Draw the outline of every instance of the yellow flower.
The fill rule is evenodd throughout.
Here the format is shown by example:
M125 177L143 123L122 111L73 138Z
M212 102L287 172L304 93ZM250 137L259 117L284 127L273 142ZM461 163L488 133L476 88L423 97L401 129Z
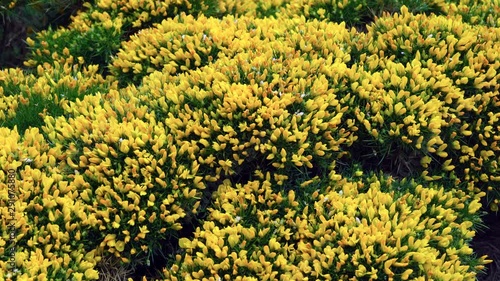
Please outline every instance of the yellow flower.
M251 240L255 237L256 233L254 228L252 227L250 228L242 228L241 233L242 231L242 233L245 237L247 240Z
M87 189L83 191L80 194L81 198L86 202L87 202L87 203L92 201L90 197L92 195L92 191L89 189Z
M116 234L107 234L102 243L100 244L102 245L106 245L112 247L115 245Z
M126 140L120 140L120 151L125 154L127 154L129 151L130 150L129 145L129 141L125 139Z
M76 281L82 281L83 279L83 273L78 272L74 272L76 273L73 273L73 279Z
M280 243L276 241L276 237L275 239L274 237L270 239L269 244L270 248L272 251L279 250L281 247Z
M450 165L452 161L452 159L449 159L445 161L442 165L443 170L446 171L452 171L455 167L454 165Z
M408 280L409 277L412 272L413 274L413 270L412 269L408 269L406 270L402 273L401 278L403 280Z
M356 277L362 277L366 275L367 270L365 266L363 265L359 265L357 269L356 268L355 273Z
M404 106L401 102L399 102L394 106L394 110L397 115L402 115L406 113L406 108Z
M229 234L228 241L230 246L233 247L239 242L240 236L240 235L235 234L231 234L230 236Z
M143 225L145 226L140 226L139 228L140 232L137 236L138 238L145 239L146 235L146 234L150 232L147 228L147 225Z
M121 219L120 219L119 215L117 215L115 216L115 220L112 224L113 229L114 228L118 228L120 227L120 223Z
M229 160L219 160L219 164L226 174L229 175L231 172L232 165L232 161L228 159Z
M123 252L125 248L125 242L123 241L116 241L115 246L116 250L120 251L118 252Z
M469 214L473 214L477 212L477 209L478 211L481 207L481 204L477 198L476 200L474 200L469 204L468 209Z
M90 268L84 271L86 272L84 273L85 277L89 280L95 280L99 279L99 276L98 271L95 270Z
M52 186L53 182L54 184L54 179L50 177L47 177L44 173L42 176L42 183L44 190L49 190Z

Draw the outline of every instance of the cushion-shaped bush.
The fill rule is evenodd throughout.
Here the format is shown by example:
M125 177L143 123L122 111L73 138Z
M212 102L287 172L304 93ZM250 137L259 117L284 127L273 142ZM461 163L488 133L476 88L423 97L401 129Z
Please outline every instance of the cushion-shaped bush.
M110 66L111 73L116 76L121 83L130 82L140 83L144 76L155 71L167 72L173 75L214 63L220 58L233 58L238 54L253 51L256 47L264 52L269 51L271 47L276 48L275 60L279 58L278 54L284 55L289 51L297 50L305 53L327 56L332 53L336 54L341 49L346 48L347 42L342 42L342 38L348 38L349 34L343 25L311 23L306 24L304 18L295 20L287 19L277 20L273 18L259 19L248 17L242 17L226 16L221 19L215 18L207 18L203 15L195 18L191 15L182 14L172 19L166 20L152 28L144 29L123 43L121 49L117 54ZM338 53L339 56L347 56L347 54ZM323 27L329 30L324 32Z
M214 196L214 206L211 210L207 221L197 229L193 238L182 238L179 242L182 251L178 254L170 267L164 270L165 280L301 280L311 279L332 280L371 279L405 280L450 279L473 279L476 273L487 262L484 257L473 259L471 248L466 244L474 235L471 220L478 220L476 213L480 206L479 198L472 198L457 190L446 191L441 187L432 185L425 187L412 181L399 181L387 176L368 176L355 181L340 179L331 182L314 179L302 183L294 189L275 191L272 186L270 174L261 174L261 179L235 185L228 181L220 185ZM413 193L403 193L398 191L403 184L405 189L412 189Z
M107 20L87 27L83 24L78 28L59 28L55 30L49 29L37 33L35 39L27 39L31 49L31 53L28 60L23 65L34 68L45 63L53 64L54 60L62 64L70 60L77 59L79 64L94 65L98 65L101 72L105 70L112 57L118 49L123 35L121 18L114 19L108 18Z
M342 279L357 278L432 279L473 278L486 259L472 257L469 243L478 220L479 199L498 182L498 65L498 29L470 26L453 17L411 15L405 7L398 15L380 17L361 34L340 24L294 16L258 19L247 16L225 16L220 19L182 14L133 35L113 59L118 43L127 32L122 26L143 27L153 23L147 13L161 15L165 2L132 1L102 2L79 15L68 29L44 32L32 43L35 59L26 64L38 67L36 75L26 75L18 70L0 71L4 116L13 116L17 100L5 92L43 93L44 99L61 100L64 90L74 94L71 100L58 103L59 113L42 112L46 147L30 149L22 171L24 199L18 208L28 212L29 226L20 238L23 246L19 260L25 278L41 273L56 279L96 279L95 264L106 255L134 265L146 265L157 255L171 254L177 247L168 248L186 228L207 214L192 238L180 237L178 255L164 272L168 280L210 279ZM102 67L108 65L121 84L134 83L118 90L111 75L107 81L91 65L85 77L73 79L79 72L70 67L75 55L80 64L95 61ZM258 9L261 4L225 1L215 12ZM188 9L210 9L200 4L176 1ZM284 1L274 1L261 10L286 5ZM336 1L337 8L362 9ZM321 8L314 9L312 17L322 16ZM376 176L366 170L393 174ZM407 176L415 176L417 181L399 180ZM52 167L42 170L40 165L47 161ZM3 244L9 234L3 225ZM61 48L66 39L71 48ZM103 34L113 38L104 43Z
M90 237L84 234L84 227L79 224L81 216L85 216L87 211L79 196L78 191L71 188L58 169L58 162L65 158L61 145L51 146L37 128L28 129L23 137L15 130L3 128L0 141L3 148L0 160L1 168L1 201L0 210L2 217L0 244L1 244L0 279L29 280L37 276L46 280L55 280L73 278L80 281L84 276L86 280L97 280L98 274L94 268L96 264L95 251L86 251L83 246ZM15 179L13 183L7 182L6 177Z
M303 164L311 168L321 152L315 151L324 144L327 150L338 151L337 157L345 156L341 162L363 162L363 168L387 171L396 176L420 175L429 180L447 180L443 184L449 187L457 185L474 192L491 190L495 192L494 183L498 181L495 132L498 128L496 70L499 65L494 54L489 54L491 63L482 65L474 62L484 61L488 50L498 44L495 33L488 35L486 41L472 42L472 38L485 30L464 24L460 27L446 18L422 15L412 16L404 8L401 15L382 17L370 27L367 34L357 35L339 25L300 20L250 19L242 17L234 21L227 16L223 24L244 29L228 44L220 45L218 58L205 66L196 66L191 70L185 67L182 75L170 62L160 63L154 68L164 67L162 74L156 73L145 79L140 91L145 94L146 103L164 118L168 116L166 124L175 124L174 130L183 130L178 136L185 136L202 158L221 150L225 151L223 159L210 157L209 165L244 166L230 172L236 174L251 168L242 163L254 162L253 167L268 165L281 169L287 166L285 174L289 173L291 167ZM320 135L318 139L308 139L304 143L315 143L314 154L307 154L295 129L289 128L298 120L309 123L297 127L309 136ZM463 85L462 73L473 68L467 64L477 65L477 74L471 86ZM145 38L147 48L154 50L155 39L147 33L137 38ZM318 122L313 116L338 119L333 123ZM334 132L339 133L336 144L320 139L332 137ZM436 50L436 41L442 50L452 52L446 58ZM230 126L218 133L214 122ZM473 133L468 127L477 127L477 138L470 138ZM288 139L287 135L296 135L277 146L281 137ZM150 30L161 37L161 28ZM348 154L339 152L352 144ZM480 157L470 154L474 146ZM464 51L462 45L477 51ZM193 137L202 140L199 144L194 143ZM304 156L310 164L298 160ZM274 30L271 34L263 25ZM188 28L197 23L189 21ZM465 55L463 64L458 58ZM204 123L205 133L199 129ZM177 140L181 146L190 146ZM238 38L246 38L244 44ZM312 113L320 108L318 115ZM250 25L256 30L247 30Z
M98 255L107 255L111 254L127 263L146 264L156 252L162 250L162 245L197 213L201 203L201 193L205 186L201 176L197 175L198 164L190 161L184 161L177 156L177 149L168 128L161 122L156 121L155 114L139 104L132 91L125 89L121 93L113 90L108 93L89 96L70 104L65 110L73 117L68 118L60 117L56 119L48 115L44 129L50 141L65 146L66 159L58 165L61 171L71 179L70 183L73 189L80 190L79 196L89 211L89 215L79 223L89 227L87 235L95 238L84 246L89 250L96 249Z
M219 52L224 52L235 38L235 33L238 29L236 25L228 23L228 18L222 22L218 19L201 16L196 19L192 16L183 14L172 19L165 20L154 28L144 29L139 33L131 36L129 40L122 43L122 47L113 60L110 71L122 84L134 82L139 84L144 76L155 71L165 71L172 75L209 64L216 59Z
M117 86L99 74L97 66L93 65L85 66L79 66L70 55L62 65L56 61L37 66L35 73L26 74L20 69L8 69L0 71L0 94L1 104L0 121L5 127L14 128L15 125L19 131L23 132L30 127L39 127L43 125L43 120L44 116L49 115L55 117L63 115L63 110L64 104L82 97L86 95L91 95L99 91L115 88Z
M496 200L500 194L497 187L500 179L497 168L499 161L498 133L500 122L498 86L500 61L497 52L491 51L499 47L499 29L474 26L449 18L434 16L412 15L404 8L401 14L382 17L368 27L368 32L359 37L355 51L359 56L359 76L351 82L351 88L355 95L351 97L351 91L342 94L350 97L350 114L357 116L361 129L358 133L363 142L359 142L352 151L357 154L356 158L375 165L385 163L407 171L399 176L418 173L428 180L439 180L446 186L457 186L475 192L479 190L488 191L492 209L498 208ZM387 171L395 169L390 166Z
M209 181L217 181L229 176L246 178L256 169L276 172L291 182L305 174L327 171L331 161L345 154L344 148L356 140L356 135L349 122L344 122L342 116L347 107L341 107L335 93L343 84L329 83L322 72L341 80L350 56L341 50L342 39L350 35L343 25L315 21L306 23L304 18L282 21L272 19L253 20L249 18L240 18L236 21L228 16L227 22L243 28L239 36L247 40L235 39L218 59L209 65L174 76L169 71L155 72L144 78L138 94L144 105L153 110L159 120L164 120L174 136L176 145L185 156L200 164L200 173ZM306 46L300 34L306 30L309 36L328 37L327 44L321 45L320 38ZM319 52L337 54L336 60L321 58ZM247 30L246 26L252 26L256 29ZM303 55L300 48L305 48Z

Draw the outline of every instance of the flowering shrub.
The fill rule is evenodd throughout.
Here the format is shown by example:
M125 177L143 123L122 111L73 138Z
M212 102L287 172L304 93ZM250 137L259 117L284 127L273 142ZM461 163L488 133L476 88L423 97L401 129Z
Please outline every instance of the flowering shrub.
M105 78L99 74L97 66L91 65L87 67L80 67L74 62L71 56L62 64L56 61L51 64L38 65L35 73L27 75L20 69L14 69L0 70L0 107L3 109L0 113L0 121L4 126L12 128L16 125L19 132L24 132L29 126L38 127L43 126L43 117L48 115L56 117L63 114L63 106L70 101L73 101L86 95L91 95L99 91L105 91L116 86L106 82Z
M228 24L215 18L206 18L202 16L196 19L184 14L172 20L166 20L154 28L146 29L135 35L125 42L110 66L111 73L123 84L132 82L140 83L143 77L152 72L164 70L172 75L209 64L216 59L219 52L223 52L234 38L236 26ZM217 34L214 40L211 36ZM214 27L207 30L207 26Z
M254 21L248 18L239 18L237 23L229 17L228 22L242 26L253 25L256 29L243 38L226 47L225 53L234 57L223 57L208 66L174 76L167 71L153 73L145 78L137 94L144 102L170 129L181 152L200 165L200 174L208 181L213 182L230 177L246 178L254 169L261 169L265 172L272 171L282 179L277 181L281 186L287 181L294 181L311 173L317 174L327 170L331 162L345 154L344 148L349 146L357 138L348 122L344 125L343 112L348 109L340 106L333 89L328 89L328 83L324 75L317 75L330 67L340 67L334 72L340 73L345 65L342 59L349 61L349 55L342 52L337 44L350 33L342 25L290 20L285 22L267 19ZM333 64L332 60L319 57L308 59L299 55L294 49L298 47L308 48L297 34L301 28L310 30L311 34L317 33L318 37L338 31L336 38L332 38L329 52L336 51L340 58ZM259 34L270 32L273 28L278 33L281 28L283 33L270 42Z
M99 263L111 257L134 268L150 264L157 256L172 255L163 272L164 280L349 279L473 279L488 261L483 257L475 257L469 243L479 222L480 199L487 196L490 209L497 210L500 196L498 166L499 97L498 53L499 32L491 12L478 7L477 18L460 16L463 6L438 0L430 6L450 16L416 14L394 2L395 15L383 14L360 33L340 17L355 13L365 16L368 3L361 1L338 1L333 5L324 1L223 1L219 3L178 1L99 1L74 17L69 27L40 32L30 43L34 53L26 63L32 72L15 69L0 70L0 116L6 127L0 139L7 148L0 156L3 180L10 166L17 168L20 186L16 206L18 254L16 260L22 278L97 280ZM0 245L6 245L10 234L3 220ZM5 256L0 263L4 273L10 269ZM43 123L33 124L26 116L40 117ZM2 214L9 210L2 202Z
M73 188L81 190L80 197L89 210L89 216L80 223L90 227L89 232L94 236L94 240L86 244L88 249L96 248L99 254L111 253L125 262L142 263L151 258L154 252L161 249L161 242L182 228L181 223L189 222L188 217L195 215L200 205L201 192L205 187L202 177L197 175L197 164L178 159L172 135L163 123L155 121L154 112L149 113L146 107L139 105L136 97L127 90L122 96L116 91L111 91L106 95L86 96L83 100L72 103L66 109L72 118L57 118L47 117L44 129L50 142L63 144L66 148L66 161L62 162L59 167L74 182L79 181Z
M496 55L489 54L490 64L481 64L491 46L473 40L474 34L484 33L480 27L454 27L449 20L439 17L412 16L403 9L403 14L381 19L370 27L367 34L354 34L339 25L291 20L276 21L272 19L251 20L243 18L235 20L228 16L222 25L216 20L201 18L201 25L187 15L162 24L175 29L175 22L185 22L187 27L194 30L211 24L223 26L225 42L221 40L215 49L222 55L211 56L209 65L205 67L197 63L196 42L205 53L211 48L201 41L203 32L192 32L199 35L177 35L177 42L186 41L191 51L177 52L178 60L170 61L176 55L166 53L158 59L141 55L140 50L168 49L148 42L161 42L163 27L157 27L139 35L134 46L147 46L119 52L118 58L128 56L129 60L116 60L115 65L123 71L133 65L147 65L151 60L157 64L142 73L152 72L163 67L162 74L158 72L145 79L141 90L146 96L147 106L153 108L164 117L169 116L174 102L176 114L187 111L191 117L192 106L199 107L197 123L180 125L192 119L178 116L174 123L171 115L167 123L191 132L190 126L197 136L203 135L198 128L204 123L206 131L196 149L202 155L213 155L211 140L219 147L226 141L235 145L224 147L226 158L213 160L226 162L229 154L240 168L233 173L238 174L248 169L244 162L267 164L282 168L291 163L306 164L296 159L311 157L305 162L317 162L313 155L322 156L328 151L343 151L352 144L354 148L344 153L337 153L336 159L343 156L342 163L353 161L363 162L365 169L382 169L397 176L421 175L428 180L446 179L444 185L450 187L459 186L474 192L481 190L498 194L495 184L498 180L495 135L480 129L476 138L471 138L474 132L466 129L476 122L488 131L498 127L497 69L498 65ZM294 149L292 142L301 138L296 131L279 127L282 121L287 126L295 121L318 123L314 116L322 116L319 124L329 128L327 133L305 124L297 128L313 128L312 132L320 138L312 138L311 131L307 130L306 144L315 143L316 147L308 154L300 141ZM213 133L212 122L221 123L240 130L237 141L231 141L231 132ZM444 54L434 46L453 40L455 48ZM255 29L234 38L235 26L246 29L250 26ZM470 150L477 145L480 157L477 161L469 158ZM323 106L325 112L337 112L337 117L312 113ZM498 42L496 33L489 32L483 42ZM284 109L268 115L264 114L263 107ZM293 137L279 146L274 145L282 135ZM325 141L333 136L333 132L340 133L336 143ZM142 56L145 63L132 63L134 56ZM471 66L457 62L461 54ZM249 95L263 96L260 100L247 100ZM263 158L255 157L255 149L265 154ZM462 76L473 67L477 71L468 74L471 78ZM324 143L327 151L321 152L315 151ZM323 59L333 53L339 59ZM399 34L392 27L396 22L400 28ZM425 25L421 35L415 27ZM495 209L498 202L493 198L491 207ZM273 135L274 141L261 140ZM281 86L281 81L287 81L287 88ZM301 33L307 34L308 46ZM330 34L336 34L336 38L327 39ZM190 56L196 62L190 66ZM290 169L286 168L285 174L293 173ZM328 126L325 120L335 121ZM260 127L268 131L258 133ZM286 55L297 51L297 56ZM266 151L272 151L273 155L266 155ZM309 58L299 54L305 52ZM191 106L187 110L184 103ZM455 169L460 169L458 176Z
M229 14L237 16L244 15L254 17L261 17L274 14L280 6L282 6L287 2L282 0L264 1L260 0L242 1L229 0L217 1L210 0L196 1L181 0L153 1L146 1L142 0L134 1L121 1L99 0L96 6L92 6L93 11L100 13L109 13L123 18L126 25L130 25L135 28L144 27L152 24L161 22L165 17L172 17L183 12L197 16L203 14L209 17L221 17Z
M367 163L387 163L389 170L401 169L400 177L420 173L427 180L440 180L445 186L460 187L464 190L478 188L492 193L491 198L498 198L500 191L497 187L500 179L497 167L500 160L495 130L500 129L498 84L500 61L497 53L491 51L499 46L499 30L479 26L475 27L440 17L426 17L422 15L412 15L403 10L403 14L382 18L368 28L368 33L362 36L364 43L358 43L359 65L357 77L351 81L351 90L355 93L350 100L350 114L355 115L359 122L359 139L364 141L352 149L359 161ZM489 201L493 209L497 209L498 199Z
M108 15L107 20L91 26L82 25L78 28L71 29L61 28L55 31L50 29L37 33L37 40L28 39L28 43L33 50L30 59L23 64L28 67L34 67L46 63L52 64L54 61L58 61L62 64L70 60L77 59L79 64L94 65L99 65L101 73L110 61L112 56L120 46L121 37L123 36L122 25L120 18L111 20Z
M65 158L61 146L51 147L45 140L37 128L28 129L22 138L15 130L2 128L0 143L2 147L2 154L0 160L1 168L0 211L2 215L0 243L1 247L0 252L0 279L7 280L13 277L14 269L18 269L16 280L30 280L35 277L52 280L74 278L74 280L96 280L98 275L95 269L96 261L95 250L84 251L83 245L88 238L79 222L79 217L86 214L85 207L82 203L77 190L73 189L63 177L56 164ZM6 187L7 171L13 169L18 182L13 191ZM12 246L15 251L15 268L13 268L9 259ZM14 229L9 227L12 209L14 216ZM13 199L14 206L9 206L9 198ZM12 240L11 234L15 234L14 245ZM11 198L12 193L15 197Z
M500 20L497 15L500 11L500 2L497 0L488 0L484 1L470 0L465 0L463 1L446 1L447 3L442 6L444 13L451 15L459 15L466 22L475 25L483 25L491 27L500 27Z
M445 192L443 188L431 186L427 188L414 182L398 181L385 177L367 177L360 181L353 182L343 179L329 185L304 182L298 192L308 196L298 196L294 190L274 192L270 181L271 175L267 174L265 178L234 186L228 181L224 182L214 195L214 206L202 227L197 229L193 239L183 238L179 241L184 254L178 254L170 270L165 270L166 280L300 280L320 278L324 280L347 280L353 278L361 278L398 280L419 279L474 279L474 266L469 263L472 249L465 244L474 234L471 221L460 219L475 213L480 206L478 199L470 198L460 191ZM404 194L396 192L403 185L414 192ZM477 268L482 268L480 258Z
M81 12L73 18L68 28L60 28L56 30L45 30L38 33L35 39L28 42L32 50L31 58L24 63L27 67L35 67L40 64L54 60L64 60L70 55L87 64L98 64L103 71L109 64L111 59L118 50L122 39L142 28L149 26L155 23L160 23L163 19L177 15L183 12L195 15L202 13L211 16L221 16L231 14L265 15L273 12L283 2L278 0L271 3L267 1L209 1L191 2L182 0L168 1L114 1L102 0L93 5L89 3L83 4L88 10Z
M349 1L302 0L286 1L281 0L267 1L235 1L231 0L223 1L189 1L185 0L165 1L119 1L99 0L93 5L89 2L85 4L86 10L80 12L74 17L68 28L60 28L56 30L46 30L37 34L36 40L31 42L32 53L31 58L24 63L31 68L42 63L54 60L60 60L67 57L68 53L63 51L66 46L71 55L88 64L99 64L102 71L111 63L111 59L119 50L121 41L137 31L160 23L166 18L172 18L182 13L186 13L195 16L206 15L220 18L226 15L246 16L260 18L272 16L282 18L304 16L308 19L328 20L339 23L346 22L351 25L358 26L363 24L386 11L397 12L402 6L399 1ZM448 2L440 1L417 1L405 3L409 8L411 12L446 14L457 16L472 24L486 24L490 26L498 26L493 16L500 6L497 1L493 0L486 3L478 1L452 1Z

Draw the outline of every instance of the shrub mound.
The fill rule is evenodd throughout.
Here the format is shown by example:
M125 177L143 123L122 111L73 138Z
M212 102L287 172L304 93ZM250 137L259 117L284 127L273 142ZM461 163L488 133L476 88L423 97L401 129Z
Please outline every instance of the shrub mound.
M164 280L356 280L360 279L421 280L473 280L489 261L474 254L469 244L481 222L481 207L498 210L500 194L498 165L500 161L499 58L500 31L494 16L499 4L494 1L425 1L402 7L396 2L376 10L370 1L246 1L156 1L99 1L88 3L68 27L44 30L28 41L33 51L24 69L14 68L0 70L1 167L1 238L0 279L31 280L102 280L106 264L117 264L132 270L154 265L159 274L146 277ZM15 203L9 204L10 188L6 182L13 168L16 172ZM10 252L16 252L14 266L10 261ZM357 31L366 22L365 32Z
M469 229L473 222L459 220L466 213L475 213L480 206L476 200L466 205L469 200L462 192L448 192L431 184L428 188L406 181L396 181L391 178L372 176L353 183L344 179L331 184L319 183L315 179L304 182L295 190L274 191L270 173L264 177L261 172L261 179L234 186L229 180L220 185L214 196L215 203L202 227L198 228L193 239L182 238L179 243L186 253L176 256L176 263L165 273L168 280L304 280L311 279L332 280L348 280L360 278L401 280L428 279L474 279L474 270L470 263L472 251L466 244L475 233ZM393 190L402 187L412 189L412 193L396 194Z

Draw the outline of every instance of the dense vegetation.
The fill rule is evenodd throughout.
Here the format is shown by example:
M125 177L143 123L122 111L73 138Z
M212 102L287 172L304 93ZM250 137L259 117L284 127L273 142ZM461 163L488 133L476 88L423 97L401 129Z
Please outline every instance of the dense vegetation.
M434 0L392 1L353 0L197 1L100 0L83 3L66 26L46 26L25 39L30 51L21 66L0 69L1 178L0 280L106 280L134 278L178 280L474 280L489 260L475 255L470 243L481 223L482 210L497 211L500 201L500 94L500 25L498 1L442 1ZM6 20L53 10L29 1L14 1L1 7L0 13ZM63 7L80 7L74 1ZM6 28L0 35L9 39ZM15 173L16 185L9 183Z

